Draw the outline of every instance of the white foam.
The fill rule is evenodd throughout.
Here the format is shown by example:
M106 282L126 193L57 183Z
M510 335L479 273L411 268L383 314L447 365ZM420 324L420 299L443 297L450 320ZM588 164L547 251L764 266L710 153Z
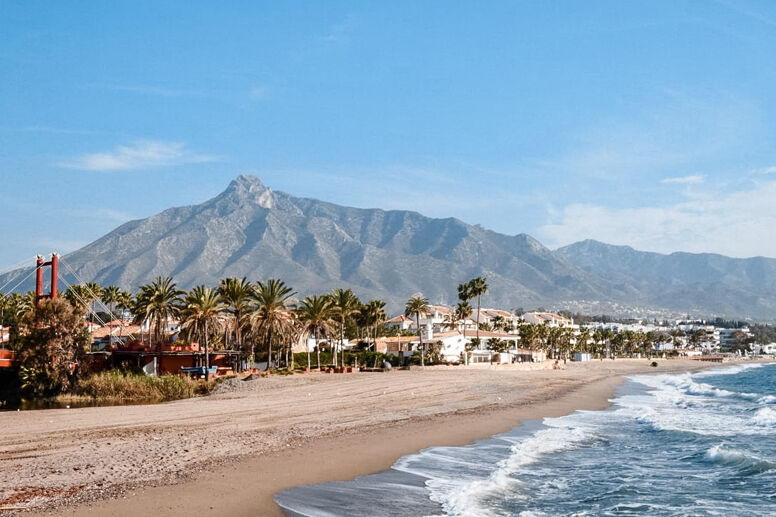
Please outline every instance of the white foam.
M429 479L426 484L431 493L431 499L440 503L448 516L460 516L483 517L493 515L493 510L482 504L485 499L502 494L508 494L514 497L519 496L519 480L512 477L520 468L540 461L543 456L573 449L595 440L594 435L582 427L569 425L561 419L546 419L544 423L547 427L516 443L511 447L509 456L497 464L495 469L487 478L476 480L444 479Z
M776 410L768 407L764 407L759 409L752 418L752 422L756 425L761 426L773 427L776 423Z
M706 451L706 458L715 463L744 468L752 468L760 472L773 469L776 465L769 461L761 458L757 456L735 448L726 448L724 445L720 444L712 447Z
M647 392L618 396L613 410L605 412L580 412L554 419L545 419L543 428L527 436L503 436L499 444L510 443L508 456L494 465L487 463L502 454L468 455L459 457L446 450L423 452L427 456L397 462L394 468L424 476L432 500L441 504L447 516L481 517L501 514L487 502L508 498L530 500L520 480L521 470L540 461L546 456L582 447L597 440L599 425L612 432L612 420L620 419L647 423L657 429L693 433L705 436L731 437L739 434L754 435L771 434L776 423L776 410L764 405L776 402L776 396L736 392L718 388L698 379L715 375L733 375L751 368L760 368L762 364L748 364L697 374L675 374L636 376L631 379L647 387ZM726 448L720 445L707 450L706 457L711 462L759 470L775 468L772 463L739 450ZM755 414L745 409L756 404L760 406ZM730 404L735 399L741 400L739 404Z
M650 388L646 395L630 395L621 397L615 401L622 416L628 417L651 425L657 429L723 437L738 434L763 434L770 431L762 426L769 418L766 413L760 415L759 420L753 421L749 415L731 411L722 401L733 398L765 402L770 397L754 393L739 393L717 388L709 384L696 381L692 375L686 373L677 375L636 376L631 379ZM739 373L746 368L736 368L734 372ZM758 368L761 365L744 365Z
M749 363L747 364L740 364L707 370L702 372L695 373L694 376L698 378L721 375L734 375L750 369L760 368L770 363Z
M672 387L690 395L718 397L728 397L738 395L734 392L717 388L709 384L695 381L692 374L687 373L674 375L640 376L632 377L633 380L653 388L664 389L668 387Z

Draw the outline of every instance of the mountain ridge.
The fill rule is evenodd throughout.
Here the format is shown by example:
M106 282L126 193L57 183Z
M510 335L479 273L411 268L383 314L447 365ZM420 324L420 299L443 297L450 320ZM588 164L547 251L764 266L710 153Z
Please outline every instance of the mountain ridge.
M528 234L505 235L453 218L430 218L413 211L347 207L272 190L254 176L239 175L223 192L199 204L170 208L146 218L129 221L86 246L62 257L77 275L62 269L69 284L81 279L133 290L157 276L172 276L183 289L201 283L214 285L225 276L246 277L253 281L270 277L284 278L301 295L324 292L335 287L351 288L362 298L383 298L393 312L400 309L408 297L419 292L438 303L455 303L457 284L475 276L486 275L490 286L487 304L501 307L572 306L580 300L610 303L627 303L681 311L705 311L726 316L768 318L776 311L776 301L766 288L776 286L776 259L741 259L705 254L664 255L586 240L553 251ZM704 298L733 292L735 300L712 303ZM0 286L15 275L18 279L29 268L0 275Z

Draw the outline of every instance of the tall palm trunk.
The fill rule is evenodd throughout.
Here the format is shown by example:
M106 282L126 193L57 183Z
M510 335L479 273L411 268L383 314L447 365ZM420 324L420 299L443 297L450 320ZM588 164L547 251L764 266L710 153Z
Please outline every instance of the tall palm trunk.
M419 343L421 359L421 367L425 368L424 367L424 355L425 349L424 351L423 337L422 335L423 333L420 327L419 322L419 313L416 313L416 324L418 329L419 337Z
M235 310L235 339L236 343L235 343L237 350L239 350L241 355L243 353L242 348L242 340L240 320L241 315L239 310Z
M268 331L268 338L267 342L268 346L268 354L267 371L268 375L270 372L272 361L272 331L270 328Z
M317 332L317 327L315 330L315 342L317 358L317 368L320 373L321 368L320 357L320 346L318 341Z
M311 362L311 354L309 348L309 346L307 346L307 367L308 369L312 369ZM314 341L317 347L317 328L318 327L314 328Z
M341 317L340 334L339 353L341 357L342 366L344 366L344 329L345 321L344 316L342 319ZM335 367L338 367L337 359L338 359L336 352L335 354Z
M478 298L477 311L477 316L476 333L476 337L479 342L479 335L480 311L480 307L481 295L478 295L477 300Z
M204 326L204 337L203 342L204 340L205 356L205 381L208 382L209 380L209 359L208 336L208 332L207 321L205 321Z

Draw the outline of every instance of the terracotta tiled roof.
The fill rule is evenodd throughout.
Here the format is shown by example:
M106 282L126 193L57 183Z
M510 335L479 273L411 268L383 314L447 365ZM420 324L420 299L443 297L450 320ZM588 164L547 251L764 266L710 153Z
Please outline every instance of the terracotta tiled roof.
M413 320L402 314L402 315L397 316L386 321L386 323L395 323L412 322Z
M460 332L456 330L451 330L453 331L439 332L434 332L431 339L433 340L440 339L449 338L447 337L463 336Z
M400 343L404 344L419 340L419 336L396 336L390 337L381 337L376 339L378 343L382 342L391 343Z
M96 329L92 333L92 338L95 339L105 338L112 334L114 337L119 336L126 336L139 334L141 329L140 325L114 326L107 325Z
M485 338L516 339L520 337L516 334L511 334L500 332L496 332L479 330L479 335L480 339ZM476 338L477 334L476 330L464 330L464 336L468 338Z

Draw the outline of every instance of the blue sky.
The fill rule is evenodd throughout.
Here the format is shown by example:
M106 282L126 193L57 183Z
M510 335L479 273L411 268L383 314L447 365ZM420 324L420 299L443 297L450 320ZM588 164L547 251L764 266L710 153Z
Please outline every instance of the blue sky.
M588 238L655 251L718 252L735 256L776 255L776 3L735 1L399 2L231 2L226 8L209 2L28 2L0 0L0 236L0 271L40 253L73 251L130 219L145 217L172 206L198 203L221 192L238 173L253 173L274 189L353 206L410 209L438 218L452 216L508 234L527 232L552 247Z

